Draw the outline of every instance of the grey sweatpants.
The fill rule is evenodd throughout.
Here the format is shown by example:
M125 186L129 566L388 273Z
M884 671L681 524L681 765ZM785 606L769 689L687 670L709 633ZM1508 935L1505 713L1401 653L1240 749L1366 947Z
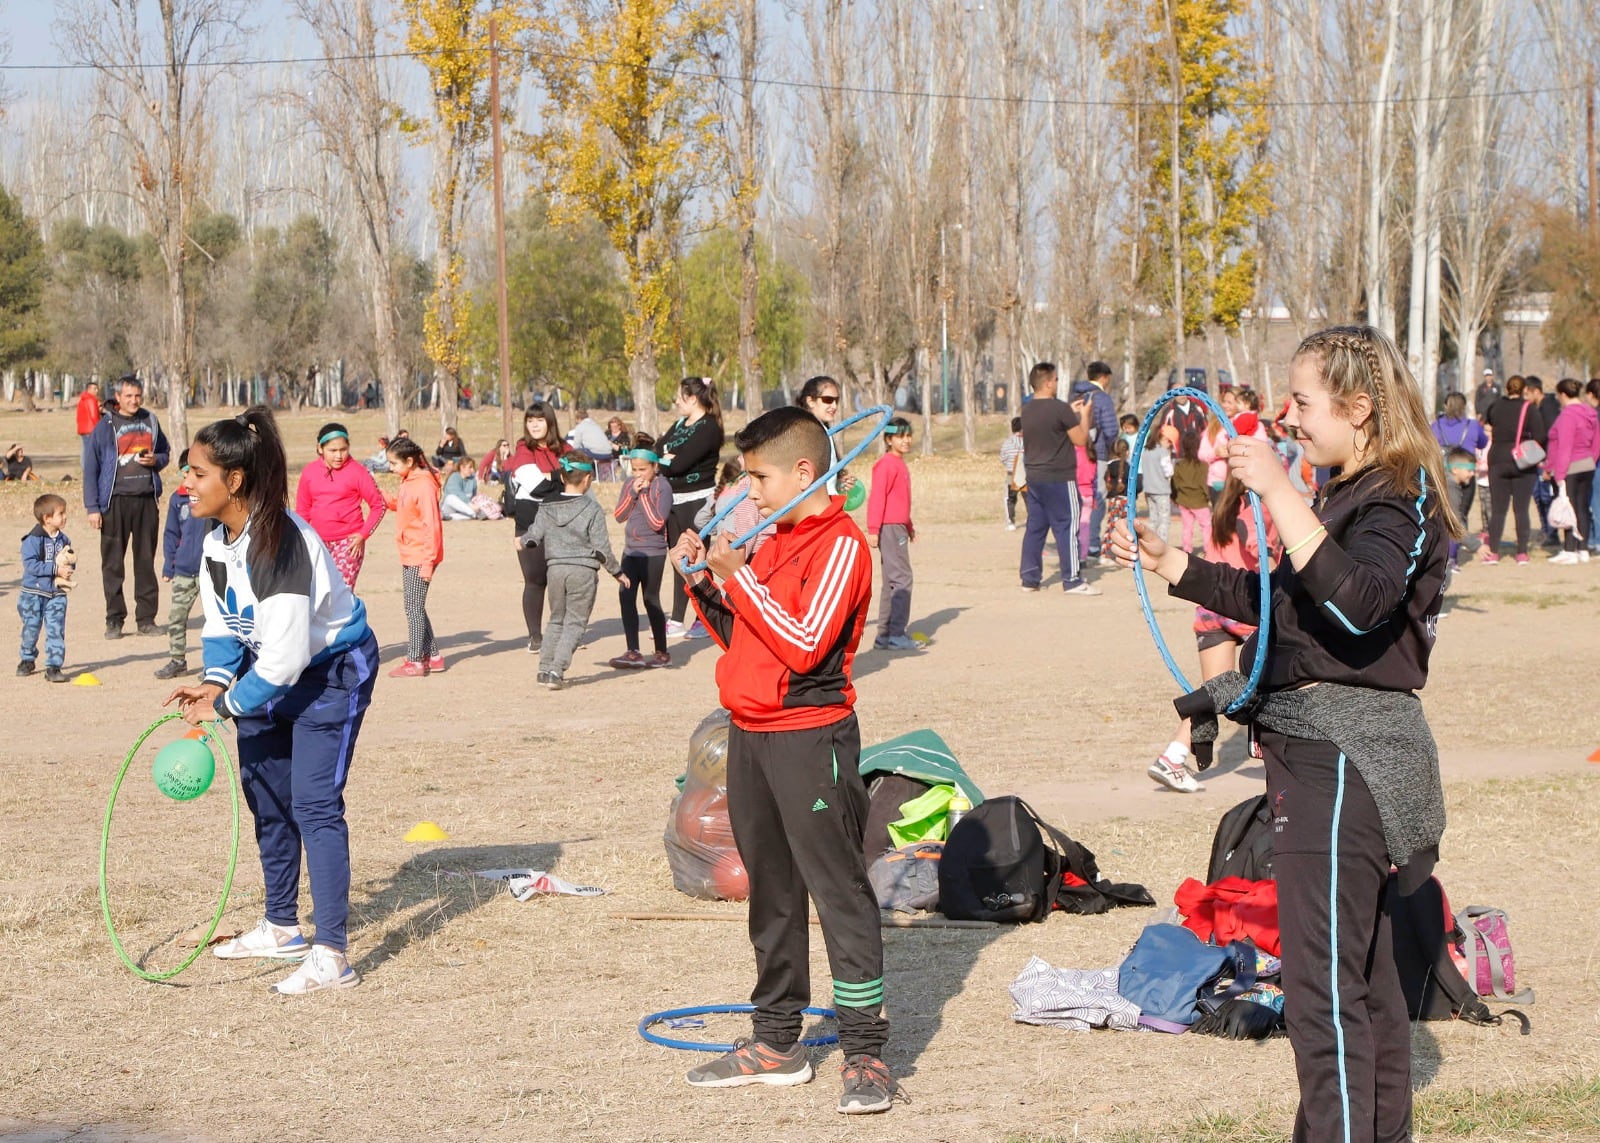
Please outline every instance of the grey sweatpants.
M913 578L909 555L909 535L905 525L883 524L879 532L879 545L882 579L879 607L879 639L905 635L909 617Z
M539 671L561 675L565 673L583 636L596 599L598 569L578 564L550 564L548 568L547 595L549 610L540 656Z

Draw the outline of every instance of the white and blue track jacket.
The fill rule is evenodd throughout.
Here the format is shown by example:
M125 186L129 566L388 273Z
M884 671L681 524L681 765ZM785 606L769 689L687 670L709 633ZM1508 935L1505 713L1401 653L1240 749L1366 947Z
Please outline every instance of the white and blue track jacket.
M344 582L323 542L302 518L290 512L277 561L252 563L248 557L252 533L250 525L230 544L220 524L205 535L199 579L204 613L202 681L227 687L216 703L219 712L233 717L258 713L291 689L307 668L360 644L368 634L365 607Z

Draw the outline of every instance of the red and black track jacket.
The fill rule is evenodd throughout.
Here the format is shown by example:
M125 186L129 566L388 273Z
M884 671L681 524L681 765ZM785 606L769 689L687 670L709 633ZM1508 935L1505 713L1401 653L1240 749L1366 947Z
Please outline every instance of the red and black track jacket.
M872 560L864 538L856 523L843 511L843 497L834 496L825 510L794 525L780 524L750 562L719 588L707 575L691 586L691 599L704 624L725 651L716 672L721 702L742 730L766 732L820 727L845 718L852 710L856 695L851 679L852 661L864 627L871 594Z

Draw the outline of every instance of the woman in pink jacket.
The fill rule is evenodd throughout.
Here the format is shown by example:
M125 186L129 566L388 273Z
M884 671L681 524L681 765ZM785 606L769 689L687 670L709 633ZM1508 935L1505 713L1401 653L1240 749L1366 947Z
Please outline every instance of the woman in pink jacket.
M329 550L345 583L353 591L363 563L366 543L386 513L384 499L370 472L363 464L351 463L350 442L347 429L341 423L325 424L318 432L318 457L301 471L296 498L296 513L310 525ZM369 509L363 519L362 503Z
M1592 540L1591 500L1597 463L1600 459L1600 415L1581 398L1582 389L1578 380L1567 378L1556 384L1556 396L1561 409L1549 431L1545 471L1557 485L1563 484L1576 516L1576 529L1565 529L1564 550L1550 560L1553 564L1570 564L1589 561L1588 543Z

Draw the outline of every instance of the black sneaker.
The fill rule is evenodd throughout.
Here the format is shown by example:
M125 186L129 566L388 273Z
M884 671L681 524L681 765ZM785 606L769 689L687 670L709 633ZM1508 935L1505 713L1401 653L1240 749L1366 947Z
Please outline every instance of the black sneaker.
M542 636L533 636L528 639L526 650L531 654L536 654L540 652L542 648Z
M543 686L548 685L550 677L549 672L539 671L536 675L536 685Z
M161 680L169 680L187 675L191 673L184 659L171 659L168 663L154 672L154 677Z
M108 640L116 640L124 637L124 631L121 623L112 623L108 622L106 626L104 637Z
M754 1040L737 1040L733 1050L708 1063L688 1070L685 1078L690 1085L704 1087L731 1087L752 1085L793 1086L809 1082L814 1075L807 1048L798 1043L785 1050Z
M33 674L35 670L35 660L23 660L18 663L15 673L17 677L27 677Z
M65 683L69 681L68 677L59 666L50 666L45 669L44 675L45 681L52 683Z
M890 1073L886 1064L876 1056L860 1054L848 1058L841 1069L843 1088L837 1109L841 1114L873 1114L889 1110L899 1092L899 1086Z
M564 682L563 675L558 672L549 672L545 677L545 684L548 689L553 690L558 690L562 689Z
M142 622L137 624L136 629L138 634L142 636L162 636L168 634L167 629L152 622Z

